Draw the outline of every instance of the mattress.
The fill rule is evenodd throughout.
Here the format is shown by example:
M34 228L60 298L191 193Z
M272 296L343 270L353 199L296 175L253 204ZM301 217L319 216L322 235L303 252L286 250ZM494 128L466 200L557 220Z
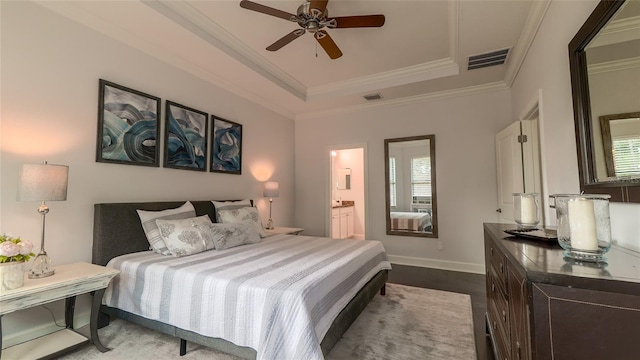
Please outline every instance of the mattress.
M320 343L336 316L363 286L380 271L391 268L382 244L376 241L344 240L287 235L276 235L265 239L260 244L246 245L220 251L209 251L181 258L164 256L148 251L122 255L111 260L106 266L118 269L122 272L108 287L102 300L105 305L121 309L143 317L165 323L206 336L225 339L239 346L247 346L256 350L258 359L323 359Z

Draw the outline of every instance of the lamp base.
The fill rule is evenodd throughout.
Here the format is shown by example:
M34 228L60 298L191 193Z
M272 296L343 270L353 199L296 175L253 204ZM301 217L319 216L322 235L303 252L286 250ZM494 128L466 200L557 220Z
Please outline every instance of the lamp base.
M269 230L273 230L274 229L273 220L270 218L269 218L266 226L265 229Z
M46 277L54 275L56 269L52 269L50 263L51 263L50 259L45 252L40 252L42 253L38 254L34 261L34 263L30 271L29 270L28 278L33 279L37 279Z

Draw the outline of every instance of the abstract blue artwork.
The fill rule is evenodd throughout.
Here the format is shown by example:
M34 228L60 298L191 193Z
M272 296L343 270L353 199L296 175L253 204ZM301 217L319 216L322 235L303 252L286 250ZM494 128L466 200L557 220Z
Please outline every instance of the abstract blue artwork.
M232 174L241 174L242 138L242 125L237 123L220 118L212 115L212 154L210 171Z
M165 126L165 136L164 167L171 168L201 171L206 171L207 155L208 114L170 101L166 101L165 114L166 119Z
M99 84L100 88L98 118L98 131L96 161L135 165L159 167L159 126L160 98L147 94L104 80L100 79Z

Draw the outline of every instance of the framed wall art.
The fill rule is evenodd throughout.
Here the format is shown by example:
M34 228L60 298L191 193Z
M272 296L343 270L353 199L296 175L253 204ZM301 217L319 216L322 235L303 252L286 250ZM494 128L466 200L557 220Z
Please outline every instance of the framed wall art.
M212 146L210 171L231 174L241 174L242 140L242 125L234 122L217 117L212 114Z
M101 79L99 83L99 100L97 146L96 161L101 162L159 167L159 118L161 102L160 98Z
M208 114L167 100L165 110L164 144L165 145L163 166L167 168L183 169L199 171L206 171L207 155Z

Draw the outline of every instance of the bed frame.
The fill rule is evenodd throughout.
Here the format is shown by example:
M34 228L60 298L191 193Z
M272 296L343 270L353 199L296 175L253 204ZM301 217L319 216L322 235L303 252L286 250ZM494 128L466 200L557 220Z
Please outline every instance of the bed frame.
M94 231L92 255L92 263L105 266L113 258L121 255L148 250L149 246L136 210L146 210L155 211L176 208L182 205L185 201L167 202L111 203L94 204ZM164 323L146 318L115 308L101 305L99 327L107 326L111 315L180 339L180 355L184 355L186 351L186 340L219 350L246 359L256 359L256 351L248 347L241 347L223 339L207 337ZM326 355L334 346L372 299L378 291L384 296L386 282L388 278L388 271L384 269L366 284L337 316L321 343L322 352ZM191 201L198 216L207 215L215 222L215 209L211 201Z

